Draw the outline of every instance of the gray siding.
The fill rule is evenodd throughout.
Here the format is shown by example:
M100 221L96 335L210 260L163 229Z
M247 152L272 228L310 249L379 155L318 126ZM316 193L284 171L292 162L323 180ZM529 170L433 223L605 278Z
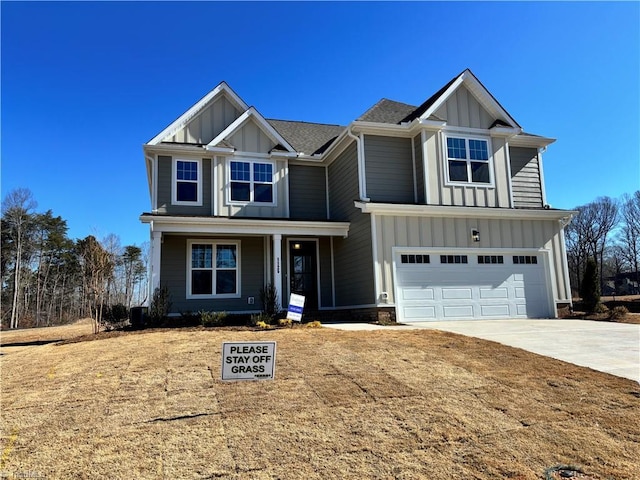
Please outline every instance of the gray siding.
M225 157L216 157L216 195L217 215L232 217L271 218L286 218L288 210L288 184L285 172L286 163L283 161L273 161L267 159L263 160L274 164L274 178L275 188L274 197L277 205L244 204L238 203L229 203L227 199L228 195L228 180L229 176L227 170L229 163ZM243 157L239 154L230 160L249 161L262 161L257 157Z
M446 121L449 126L455 126L484 129L488 129L495 120L482 106L468 89L463 84L450 97L434 114L439 118Z
M322 167L317 167L294 165L289 165L290 218L294 219L315 220L327 220L326 189L326 168Z
M422 142L422 135L420 134L412 139L413 144L415 167L415 171L417 194L417 203L422 204L426 203L425 189L424 164Z
M158 213L169 214L204 215L212 215L211 206L212 184L211 171L211 159L202 159L202 206L194 206L172 205L172 178L173 158L170 156L158 156ZM188 160L196 160L195 158L183 157L179 157Z
M331 237L319 237L319 253L318 266L320 270L320 308L333 307L332 271L331 256Z
M393 203L415 203L411 139L401 138L365 135L364 140L366 184L366 192L371 201Z
M356 145L352 143L329 167L330 215L331 220L347 221L351 222L348 238L334 238L334 255L336 306L370 305L375 302L373 278L371 227L369 215L363 214L354 205L354 201L359 200Z
M494 184L487 187L479 186L446 184L447 174L446 170L447 166L445 158L444 135L426 131L426 141L425 150L427 154L426 164L428 180L428 198L426 203L435 205L456 206L501 207L508 208L510 204L508 182L506 145L503 138L497 137L490 138L485 136L490 142L492 152Z
M541 208L543 204L541 181L537 149L533 148L512 147L509 149L512 183L512 187L514 207L527 208Z
M161 285L168 287L171 297L173 313L190 312L196 312L200 310L217 311L235 311L260 310L259 299L259 293L264 283L264 242L263 237L241 237L240 242L240 280L241 297L236 299L186 299L187 252L187 241L197 239L198 237L175 236L165 235L163 239L161 257ZM255 305L248 305L248 299L252 295L255 300ZM229 236L223 239L230 240ZM205 240L211 240L210 236Z
M235 147L238 152L269 153L276 144L271 140L253 120L246 123L237 131L227 139L229 143Z
M207 144L220 133L236 119L241 115L241 112L234 107L223 95L209 106L201 111L197 116L190 120L188 124L173 135L163 139L162 141L170 142Z

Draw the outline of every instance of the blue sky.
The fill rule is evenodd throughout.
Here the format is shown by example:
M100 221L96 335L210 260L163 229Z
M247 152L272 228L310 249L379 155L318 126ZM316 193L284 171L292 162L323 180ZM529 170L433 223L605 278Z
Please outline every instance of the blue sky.
M495 2L321 3L115 2L1 2L2 196L15 187L31 188L42 212L48 209L67 220L72 238L118 234L123 245L146 242L149 230L137 219L150 205L141 146L223 80L267 118L348 124L382 97L418 105L465 68L469 68L526 131L558 139L544 154L547 200L554 208L571 208L605 195L616 197L640 189L640 37L640 2L584 2Z

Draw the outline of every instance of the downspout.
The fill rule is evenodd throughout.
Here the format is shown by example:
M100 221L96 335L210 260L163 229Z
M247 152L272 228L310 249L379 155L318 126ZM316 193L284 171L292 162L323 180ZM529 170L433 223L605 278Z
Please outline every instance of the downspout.
M364 151L361 138L357 136L352 133L352 127L350 126L347 131L347 136L351 137L356 141L357 153L358 178L359 186L359 201L369 202L371 200L366 195L366 188L364 156Z

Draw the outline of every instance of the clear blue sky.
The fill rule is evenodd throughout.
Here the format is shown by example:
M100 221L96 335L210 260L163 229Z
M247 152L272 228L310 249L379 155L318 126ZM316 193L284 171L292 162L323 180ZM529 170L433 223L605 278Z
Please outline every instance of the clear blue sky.
M267 118L347 124L383 97L418 106L454 76L469 67L510 114L529 132L559 139L544 154L547 198L554 208L572 208L604 195L615 197L640 189L639 117L640 105L640 6L639 2L443 3L251 3L95 2L1 2L2 196L15 187L31 188L42 212L49 209L67 220L72 238L118 234L123 245L146 242L149 231L137 219L150 205L141 146L223 80Z

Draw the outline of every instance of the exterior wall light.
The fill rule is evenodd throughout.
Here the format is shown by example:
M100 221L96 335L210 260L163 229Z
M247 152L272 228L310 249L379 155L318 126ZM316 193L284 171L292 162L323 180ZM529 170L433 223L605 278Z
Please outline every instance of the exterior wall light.
M480 241L480 237L479 232L477 229L472 229L471 232L471 238L473 242L478 242Z

